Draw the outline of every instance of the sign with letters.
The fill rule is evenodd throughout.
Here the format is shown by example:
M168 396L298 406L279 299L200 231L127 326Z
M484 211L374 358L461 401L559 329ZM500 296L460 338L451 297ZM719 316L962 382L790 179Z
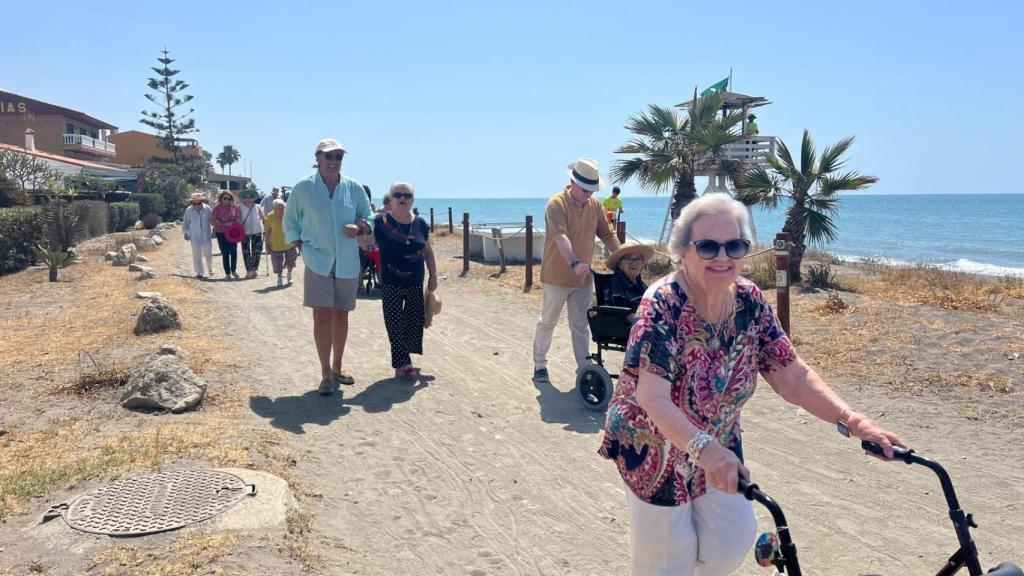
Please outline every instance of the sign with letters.
M27 105L24 101L16 102L0 100L0 114L24 114L28 112Z

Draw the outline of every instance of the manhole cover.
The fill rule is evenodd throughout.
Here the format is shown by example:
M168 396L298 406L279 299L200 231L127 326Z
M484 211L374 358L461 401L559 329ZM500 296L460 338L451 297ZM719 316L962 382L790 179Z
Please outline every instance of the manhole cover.
M143 535L176 529L208 519L230 508L247 495L256 496L255 485L248 485L239 477L229 473L213 470L174 470L155 474L123 479L83 495L71 502L63 513L66 522L74 529L91 533L119 536Z

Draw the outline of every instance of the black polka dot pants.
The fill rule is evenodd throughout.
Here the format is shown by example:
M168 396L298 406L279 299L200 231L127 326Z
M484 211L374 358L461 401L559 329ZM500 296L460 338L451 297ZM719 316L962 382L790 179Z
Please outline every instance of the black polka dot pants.
M382 285L382 299L384 320L391 348L391 361L393 369L412 364L410 354L422 354L422 345L424 325L424 290L422 286L405 287L400 286Z

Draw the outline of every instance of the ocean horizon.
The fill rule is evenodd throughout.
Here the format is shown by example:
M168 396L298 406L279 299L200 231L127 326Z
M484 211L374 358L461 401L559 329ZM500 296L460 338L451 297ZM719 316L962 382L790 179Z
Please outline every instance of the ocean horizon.
M951 270L994 276L1013 275L1024 276L1024 226L1020 225L1024 211L1024 193L979 194L858 194L843 194L836 222L839 237L835 242L812 245L815 249L827 251L845 260L878 259L895 264L928 264ZM500 224L512 226L525 221L525 215L532 215L537 226L542 228L546 197L518 198L440 198L418 197L415 204L423 217L428 218L430 208L434 209L436 223L447 223L447 208L452 207L454 224L458 226L464 212L469 212L471 224ZM627 233L633 238L647 242L654 242L659 236L668 203L667 195L652 196L622 196ZM759 243L767 244L782 228L784 208L770 211L754 208L754 224Z

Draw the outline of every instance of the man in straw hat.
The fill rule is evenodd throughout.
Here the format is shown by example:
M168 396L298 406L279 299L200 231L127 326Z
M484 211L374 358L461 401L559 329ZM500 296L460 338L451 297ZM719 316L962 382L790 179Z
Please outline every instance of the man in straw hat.
M550 382L547 366L547 354L550 348L554 331L563 306L568 305L568 317L574 354L578 369L588 364L589 329L587 315L594 289L590 266L595 246L595 236L600 238L610 251L618 250L620 246L599 201L592 195L603 187L604 180L594 159L582 158L568 165L567 171L570 181L563 191L551 197L547 204L545 215L545 240L541 273L543 288L542 313L537 323L533 346L534 368L533 381L538 382Z
M317 170L293 186L284 215L285 242L299 246L305 266L303 305L313 309L314 338L321 369L321 379L318 390L323 396L332 394L336 384L354 384L354 376L343 367L343 357L348 334L348 314L355 309L360 270L357 235L370 233L372 229L368 222L371 214L365 191L357 181L341 174L341 164L346 152L337 140L329 138L320 141L315 150Z
M212 229L211 222L212 210L209 205L205 203L206 198L203 193L191 193L190 200L190 206L186 209L182 219L182 229L185 240L191 242L193 265L197 278L204 278L203 262L205 258L207 274L213 277L212 256Z

